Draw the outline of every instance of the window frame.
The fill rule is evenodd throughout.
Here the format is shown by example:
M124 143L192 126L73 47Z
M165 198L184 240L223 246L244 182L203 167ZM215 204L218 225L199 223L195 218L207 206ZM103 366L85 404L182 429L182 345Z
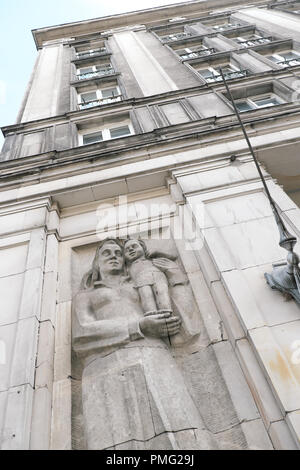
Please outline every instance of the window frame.
M103 131L101 130L99 130L95 132L91 132L87 134L82 134L82 146L89 145L91 145L95 143L103 142L104 138L103 140ZM102 137L102 139L98 141L90 143L84 143L84 137L87 136L91 136L97 134L97 133L101 133Z
M199 46L194 46L195 49L193 50L189 48L184 48L180 50L185 52L183 53L177 53L182 60L189 60L200 57L198 53L203 52L203 56L210 55L209 53L207 54L204 53L207 52L214 48L211 48L207 47L207 46L203 44Z
M276 53L272 54L269 56L267 56L267 59L276 64L285 67L285 64L281 63L284 62L286 63L286 66L290 66L290 62L292 62L293 60L298 61L300 62L300 57L300 53L292 49L286 52L283 52L283 54L293 53L294 55L298 56L293 59L287 59L283 56L285 55L280 55L280 53ZM269 57L273 57L277 60L274 61ZM293 65L295 66L300 65L300 63L299 64ZM288 60L289 62L285 62Z
M82 97L84 94L96 92L96 100L90 100L85 103L87 103L95 101L99 101L99 105L101 100L103 102L108 99L109 101L109 97L103 97L103 91L106 90L112 89L116 89L118 93L116 96L117 97L116 101L121 101L122 94L119 85L114 85L116 86L104 87L106 88L102 87L101 88L97 87L96 89L80 93L78 93L78 105L80 105L84 103Z
M221 77L221 75L214 67L210 66L209 66L204 69L198 69L197 72L207 83L214 83L218 81L219 80L208 79L211 81L209 81L202 75L201 74L201 70L208 70L212 72L212 73L216 78ZM225 64L224 67L227 67L231 69L232 69L232 73L241 71L238 67L229 63L230 64Z
M88 49L81 51L75 51L78 60L79 60L84 56L92 56L97 54L97 53L101 54L102 53L108 52L106 47L104 45L103 47L99 47L95 49Z
M254 47L258 45L268 44L271 42L270 37L263 36L260 34L253 33L255 34L252 34L252 38L249 38L241 36L237 36L234 40L238 45L240 45L245 48ZM263 41L259 44L255 44L255 41L259 41L257 40ZM244 35L247 36L247 35L248 34ZM249 44L252 43L254 44Z
M219 24L213 25L212 24L212 29L214 29L216 31L225 31L236 28L243 26L242 24L238 23L232 23L229 21L226 23Z
M237 105L239 102L247 102L251 107L251 109L243 111L238 110L241 113L251 111L253 110L267 108L280 105L286 103L283 99L271 91L270 93L266 93L261 95L255 95L250 97L242 98L238 100L234 100ZM258 100L271 99L274 98L278 101L278 104L271 105L259 106L255 103L255 100Z
M98 142L98 143L110 140L114 140L135 135L135 132L132 123L129 119L120 122L116 125L114 124L94 127L87 132L85 131L78 131L78 142L79 146L91 145L93 144L85 144L83 143L84 137L92 134L96 134L97 132L102 133L102 140ZM126 126L128 126L130 133L126 135L119 137L111 137L111 135L110 131L116 129L121 128Z
M109 62L101 65L97 64L96 64L88 66L76 68L76 75L78 81L82 75L95 74L99 73L101 70L102 69L111 70L115 72L115 71L111 63ZM83 72L84 69L92 69L92 71L88 72ZM94 78L94 75L90 76L86 78ZM102 75L105 76L105 75L106 74ZM101 75L98 76L101 77Z

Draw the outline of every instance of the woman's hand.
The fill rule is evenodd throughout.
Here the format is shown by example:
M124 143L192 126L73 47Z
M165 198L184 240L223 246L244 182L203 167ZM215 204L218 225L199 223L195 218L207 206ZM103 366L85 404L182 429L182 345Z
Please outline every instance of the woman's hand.
M145 336L164 337L172 336L178 333L181 325L181 319L175 316L172 316L168 313L165 314L159 314L147 316L140 320L140 330Z

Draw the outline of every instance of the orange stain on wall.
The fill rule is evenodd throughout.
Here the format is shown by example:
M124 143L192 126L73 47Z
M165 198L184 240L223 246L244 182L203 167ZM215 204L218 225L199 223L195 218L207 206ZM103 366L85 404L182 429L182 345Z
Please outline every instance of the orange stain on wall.
M293 378L283 358L279 352L278 350L276 353L276 360L270 362L269 364L272 371L278 373L280 376L282 380L293 380Z

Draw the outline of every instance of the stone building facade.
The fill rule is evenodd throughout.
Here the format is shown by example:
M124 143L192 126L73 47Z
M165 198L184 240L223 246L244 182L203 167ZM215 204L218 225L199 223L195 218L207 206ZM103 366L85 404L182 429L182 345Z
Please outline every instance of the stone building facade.
M38 56L15 124L2 128L5 138L0 160L1 261L0 266L0 440L2 449L187 449L196 448L245 449L300 449L300 309L296 301L268 287L263 274L272 271L272 265L286 260L286 252L278 246L278 232L267 197L218 70L223 69L277 207L291 233L300 238L300 157L300 1L197 0L168 6L34 30ZM154 332L154 317L144 316L142 288L151 287L158 313L169 309L159 299L159 286L166 282L172 316L165 315L165 336ZM144 240L146 253L143 269L125 278L124 241L128 236ZM105 256L113 256L114 285L102 270ZM102 246L100 242L108 237L123 240L119 249L116 241Z

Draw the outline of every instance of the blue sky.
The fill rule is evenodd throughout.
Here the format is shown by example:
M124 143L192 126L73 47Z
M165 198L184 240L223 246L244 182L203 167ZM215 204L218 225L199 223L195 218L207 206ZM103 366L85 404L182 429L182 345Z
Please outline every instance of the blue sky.
M115 14L180 2L180 0L88 0L0 0L0 17L1 21L0 36L1 75L0 80L0 127L15 123L18 112L37 54L31 31L32 29ZM3 143L2 133L0 131L0 150Z

